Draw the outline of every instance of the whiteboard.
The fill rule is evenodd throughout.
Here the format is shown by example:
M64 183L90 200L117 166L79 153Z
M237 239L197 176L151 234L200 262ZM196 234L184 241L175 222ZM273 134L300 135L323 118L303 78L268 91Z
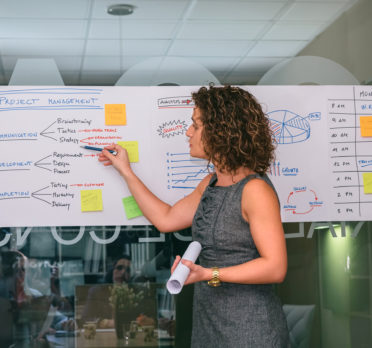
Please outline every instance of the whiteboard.
M152 191L163 200L172 204L191 192L210 169L205 161L189 157L185 132L190 124L193 105L190 92L198 90L197 86L175 87L14 87L0 88L0 225L5 227L28 226L90 226L113 225L145 225L150 223L142 216L127 218L122 200L131 195L124 181L112 166L104 167L97 159L97 152L84 149L80 145L104 146L119 141L135 141L138 145L138 161L132 163L133 170ZM276 159L268 173L277 190L281 204L281 213L283 222L372 220L372 195L369 191L372 168L372 136L361 136L361 116L367 125L363 128L368 132L372 116L372 88L368 86L241 86L256 96L270 120L277 142ZM105 105L125 104L126 124L106 125ZM98 189L102 198L102 209L94 211L82 211L82 192Z

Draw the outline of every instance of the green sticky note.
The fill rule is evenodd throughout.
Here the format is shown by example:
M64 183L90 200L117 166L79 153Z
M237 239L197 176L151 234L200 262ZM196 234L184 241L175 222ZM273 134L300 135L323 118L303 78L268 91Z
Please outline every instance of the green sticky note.
M143 216L143 213L142 213L133 196L129 196L122 199L127 219L131 219L139 216Z
M365 194L372 194L372 173L370 172L366 172L368 173L362 173L363 177L363 181L364 191Z
M137 162L139 161L139 157L138 142L136 141L118 141L117 144L126 149L128 153L129 161L132 162Z
M98 189L96 190L82 190L80 191L81 197L81 211L83 212L96 211L102 211L103 209L102 192L102 190Z

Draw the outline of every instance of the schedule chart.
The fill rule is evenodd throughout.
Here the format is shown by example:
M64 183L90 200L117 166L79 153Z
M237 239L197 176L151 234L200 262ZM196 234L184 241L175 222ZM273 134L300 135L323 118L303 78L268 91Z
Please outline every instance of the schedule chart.
M372 88L365 86L347 86L337 89L337 95L328 99L328 121L330 169L332 173L332 192L334 215L338 215L349 220L356 220L362 216L367 216L372 210L372 117Z

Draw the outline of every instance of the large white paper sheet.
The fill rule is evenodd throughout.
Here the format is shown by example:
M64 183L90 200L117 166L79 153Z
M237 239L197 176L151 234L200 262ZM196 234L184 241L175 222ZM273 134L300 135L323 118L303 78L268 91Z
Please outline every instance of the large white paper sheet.
M171 294L176 294L180 293L185 282L190 272L189 268L180 262L167 282L166 286L168 290ZM182 257L182 259L189 260L195 262L198 257L200 253L202 248L200 243L196 241L192 241L189 245Z
M134 206L125 207L133 214L128 217L122 200L131 195L125 183L114 168L104 166L97 161L97 152L82 149L81 144L102 147L113 142L128 141L138 143L138 158L131 166L149 189L167 203L172 204L190 193L212 168L207 166L206 161L190 157L186 131L191 122L193 105L191 94L199 86L135 87L3 87L0 91L0 226L9 227L38 226L67 226L140 225L149 224L146 218L137 214ZM281 205L282 222L319 221L349 221L372 220L372 138L370 134L372 111L372 86L241 86L256 96L268 117L277 142L276 158L268 174L277 189ZM126 104L126 125L106 125L105 107L111 104ZM90 199L102 199L102 207L96 210L84 211L82 191L98 190L101 195Z

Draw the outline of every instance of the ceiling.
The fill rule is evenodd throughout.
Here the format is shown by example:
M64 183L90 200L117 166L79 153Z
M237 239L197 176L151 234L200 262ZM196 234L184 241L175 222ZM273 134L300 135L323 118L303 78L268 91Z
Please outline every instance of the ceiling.
M272 67L286 58L295 56L311 41L354 4L357 0L282 0L262 1L239 0L127 0L122 1L100 0L0 0L0 84L7 85L18 58L53 58L66 85L114 85L124 73L154 58L181 58L205 67L222 83L243 84L255 84ZM135 5L134 13L127 16L112 16L107 13L107 6L120 3ZM149 68L157 70L155 65Z

